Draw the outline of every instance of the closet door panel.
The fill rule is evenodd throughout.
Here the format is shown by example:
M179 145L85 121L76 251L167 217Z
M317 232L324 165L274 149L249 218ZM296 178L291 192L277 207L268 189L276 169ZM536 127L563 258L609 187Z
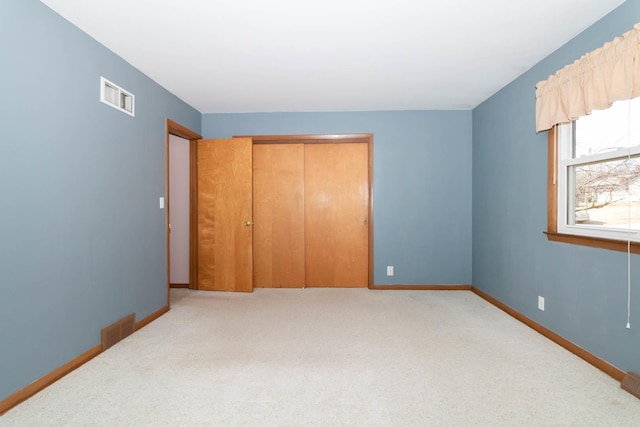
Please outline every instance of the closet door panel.
M254 144L253 149L253 172L254 264L254 287L281 288L304 287L305 279L304 216L304 144Z
M304 178L305 210L306 287L368 287L368 145L360 143L337 143L335 144L305 144L305 167Z

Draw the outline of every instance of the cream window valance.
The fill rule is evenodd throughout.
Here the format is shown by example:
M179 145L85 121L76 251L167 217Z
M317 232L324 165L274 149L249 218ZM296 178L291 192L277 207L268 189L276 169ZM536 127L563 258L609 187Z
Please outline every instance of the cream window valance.
M613 102L640 96L640 24L636 24L632 30L584 56L570 65L566 66L544 81L539 82L536 86L536 132L544 131L559 123L565 123L589 114L594 110L609 108Z

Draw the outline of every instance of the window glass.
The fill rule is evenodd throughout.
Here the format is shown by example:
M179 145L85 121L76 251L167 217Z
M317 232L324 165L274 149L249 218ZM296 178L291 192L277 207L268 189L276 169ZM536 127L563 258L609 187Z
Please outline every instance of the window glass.
M623 228L635 228L640 229L640 158L636 156L629 159L613 160L573 166L569 168L570 179L575 187L572 192L574 204L573 209L568 209L569 212L575 211L574 217L566 219L569 224L577 224ZM629 224L630 218L633 223Z
M594 111L591 115L579 118L571 125L564 125L564 131L560 132L559 146L560 160L558 167L558 230L567 233L624 240L628 237L619 235L621 231L634 231L633 240L640 241L640 219L640 97L630 101L621 101L614 103L610 109Z
M593 111L591 115L581 117L576 120L574 157L603 153L639 144L640 130L640 120L631 120L630 114L635 114L637 119L640 111L640 98L636 98L630 101L617 101L609 109Z

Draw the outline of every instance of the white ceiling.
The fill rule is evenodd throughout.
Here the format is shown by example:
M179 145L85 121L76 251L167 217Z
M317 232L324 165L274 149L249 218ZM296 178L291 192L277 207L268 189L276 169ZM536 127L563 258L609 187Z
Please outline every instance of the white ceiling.
M467 109L473 108L624 1L618 0L231 0L40 0L173 93L203 113L230 112Z

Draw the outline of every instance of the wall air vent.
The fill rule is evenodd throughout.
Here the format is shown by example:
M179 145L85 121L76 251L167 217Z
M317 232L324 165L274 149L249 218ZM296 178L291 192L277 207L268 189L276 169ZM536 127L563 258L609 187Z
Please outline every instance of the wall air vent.
M135 331L135 312L106 327L101 330L101 335L102 349L103 351L130 335Z
M123 112L132 116L135 116L135 99L134 95L121 88L103 77L101 77L100 90L100 101Z
M636 397L640 399L640 376L632 372L628 372L623 379L621 385L622 388L630 393Z

